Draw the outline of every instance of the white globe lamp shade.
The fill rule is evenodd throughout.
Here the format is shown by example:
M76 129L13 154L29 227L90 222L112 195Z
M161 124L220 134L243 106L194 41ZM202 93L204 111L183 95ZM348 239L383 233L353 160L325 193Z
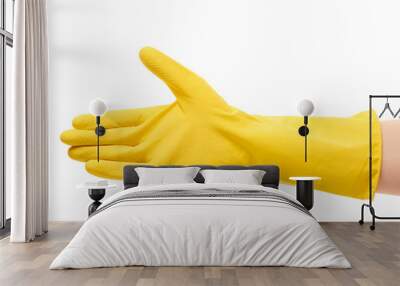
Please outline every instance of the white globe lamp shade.
M107 110L107 105L102 100L97 98L97 99L91 101L89 107L89 109L90 113L96 116L100 116L104 114Z
M314 110L314 105L312 101L305 99L301 101L298 104L297 108L299 113L303 116L308 116L312 114Z

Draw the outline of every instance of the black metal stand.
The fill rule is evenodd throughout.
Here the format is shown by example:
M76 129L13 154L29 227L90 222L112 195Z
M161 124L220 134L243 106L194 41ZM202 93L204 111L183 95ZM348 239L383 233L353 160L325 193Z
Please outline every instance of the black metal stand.
M364 222L364 207L369 208L372 218L372 223L370 227L371 230L375 230L375 219L390 220L395 220L400 219L400 217L388 217L380 216L376 215L375 210L373 206L372 195L372 100L375 98L387 98L385 99L394 98L400 98L400 95L370 95L369 98L369 204L364 203L361 207L361 219L358 221L361 226Z
M88 207L88 213L89 217L93 212L95 212L97 209L101 204L100 200L105 196L106 190L107 189L89 189L88 192L90 198L95 201Z

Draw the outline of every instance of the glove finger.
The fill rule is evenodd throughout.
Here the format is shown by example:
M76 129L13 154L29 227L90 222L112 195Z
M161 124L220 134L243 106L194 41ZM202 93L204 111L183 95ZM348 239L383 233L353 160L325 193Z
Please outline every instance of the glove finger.
M119 145L109 145L105 146L99 146L99 158L102 160L112 161L129 162L141 162L145 160L145 150L142 145L133 146ZM85 162L92 160L97 160L97 146L81 146L77 147L73 147L69 148L68 154L72 159L80 161Z
M104 116L101 117L101 125L108 129L112 128L129 127L137 126L143 123L150 118L151 118L166 109L170 105L164 105L162 106L157 106L145 108L130 109L118 110L113 110L106 112ZM73 120L72 124L75 129L88 130L92 130L96 128L96 120L94 115L90 114L84 114L82 115L76 116Z
M99 137L99 145L125 145L132 146L136 145L140 142L142 138L142 134L145 128L137 127L125 127L121 128L106 129L105 135ZM94 130L89 130L71 129L63 132L60 136L61 141L68 145L75 146L93 146L97 145L97 136Z
M144 65L167 85L173 93L177 99L178 103L183 110L199 110L203 111L216 109L220 111L231 111L229 106L205 80L168 56L153 48L149 47L146 47L140 50L140 57Z
M110 161L102 160L98 162L97 160L92 160L87 162L86 163L85 168L89 173L98 177L100 177L110 179L121 180L123 176L123 170L124 166L128 165L132 165L136 164L141 165L147 165L144 163L122 162L114 161Z

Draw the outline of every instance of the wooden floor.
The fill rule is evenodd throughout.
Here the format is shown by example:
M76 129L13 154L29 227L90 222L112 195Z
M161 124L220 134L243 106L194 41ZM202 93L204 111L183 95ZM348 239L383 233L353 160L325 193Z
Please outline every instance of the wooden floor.
M378 224L375 232L371 232L367 225L361 226L356 223L322 223L323 227L344 253L352 264L353 268L348 270L334 269L311 269L280 267L133 267L78 270L48 270L48 266L54 258L63 248L80 227L80 223L52 223L48 234L34 242L27 244L10 244L7 238L0 241L0 286L35 285L71 286L80 285L138 285L142 286L159 285L175 286L184 285L225 285L229 286L240 285L344 285L380 285L385 286L400 285L400 223L383 223Z

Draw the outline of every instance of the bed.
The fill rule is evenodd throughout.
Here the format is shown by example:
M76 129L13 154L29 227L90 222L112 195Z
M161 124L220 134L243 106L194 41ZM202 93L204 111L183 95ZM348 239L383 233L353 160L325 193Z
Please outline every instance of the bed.
M276 266L350 268L350 263L327 235L312 215L298 202L291 196L279 190L279 168L273 165L243 166L197 166L202 169L237 170L264 170L265 174L260 185L228 184L205 184L204 179L200 173L195 177L195 183L144 186L138 186L139 178L135 170L139 165L124 167L124 190L106 199L97 211L89 217L72 240L50 265L50 269L113 267L134 265L155 266Z

